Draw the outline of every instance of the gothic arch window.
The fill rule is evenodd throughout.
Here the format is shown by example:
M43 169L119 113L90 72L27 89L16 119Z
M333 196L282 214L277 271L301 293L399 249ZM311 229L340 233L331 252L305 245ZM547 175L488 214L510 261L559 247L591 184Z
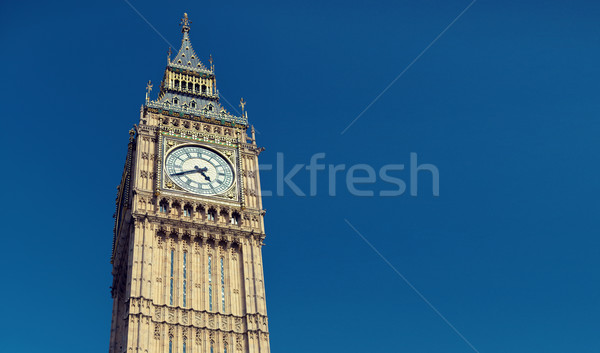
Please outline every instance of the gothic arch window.
M241 217L239 213L234 211L230 219L230 223L233 225L239 225L241 222Z
M207 216L207 220L209 221L213 221L213 223L216 219L216 215L217 213L215 209L212 208L208 210Z
M202 93L206 93L207 91L207 86L206 85L202 85Z
M200 88L200 85L199 84L195 84L194 87L195 92L198 92Z
M193 100L190 104L191 108L196 108L196 102L194 101Z
M186 81L183 81L182 79L181 84L181 88L182 90L186 90L187 85Z
M192 207L188 204L186 204L183 209L183 215L186 217L192 217Z
M160 201L159 206L159 211L162 213L167 213L168 211L168 202L164 199Z
M193 91L193 84L192 82L188 82L188 89L189 91Z
M181 88L180 87L180 82L179 80L175 80L174 83L174 87L177 89Z

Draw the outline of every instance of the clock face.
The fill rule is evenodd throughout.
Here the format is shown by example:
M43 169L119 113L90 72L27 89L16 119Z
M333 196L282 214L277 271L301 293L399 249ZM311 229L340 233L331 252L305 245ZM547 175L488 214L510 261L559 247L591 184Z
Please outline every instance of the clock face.
M211 150L198 146L183 146L175 149L166 156L165 167L166 173L173 182L185 190L194 193L204 195L213 195L223 193L232 185L234 177L233 171L229 163L222 157Z

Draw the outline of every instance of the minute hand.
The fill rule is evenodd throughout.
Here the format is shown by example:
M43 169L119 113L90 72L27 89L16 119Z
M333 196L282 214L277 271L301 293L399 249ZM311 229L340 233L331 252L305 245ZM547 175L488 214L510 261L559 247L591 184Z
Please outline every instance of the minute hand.
M169 174L172 176L181 175L198 172L202 174L204 174L205 171L207 171L207 169L206 167L202 168L195 166L195 169L186 171L178 172L179 173Z
M192 173L194 173L198 171L194 169L195 170L192 170L184 171L172 174L169 175L173 176L182 175Z

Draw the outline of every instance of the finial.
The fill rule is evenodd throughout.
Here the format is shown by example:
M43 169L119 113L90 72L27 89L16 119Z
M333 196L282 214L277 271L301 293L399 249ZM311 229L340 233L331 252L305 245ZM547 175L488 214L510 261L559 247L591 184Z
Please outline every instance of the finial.
M245 106L247 102L245 100L244 102L243 96L240 100L240 105L239 105L242 109L242 115L243 117L244 113Z
M170 65L171 57L170 59L172 52L171 47L169 47L168 50L168 62Z
M149 80L146 87L146 102L149 102L149 96L153 86L150 80Z
M182 33L189 32L190 28L190 24L192 23L188 18L188 17L187 13L184 13L184 17L181 20L180 24L182 27Z
M254 144L255 146L256 142L255 133L255 129L253 125L251 125L251 140L252 144Z
M211 71L214 71L213 58L211 53L209 57L209 62L211 67Z

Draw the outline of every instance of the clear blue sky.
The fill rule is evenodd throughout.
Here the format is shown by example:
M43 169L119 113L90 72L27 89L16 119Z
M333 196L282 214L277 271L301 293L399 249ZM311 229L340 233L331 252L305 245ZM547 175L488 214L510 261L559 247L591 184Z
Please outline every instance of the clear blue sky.
M316 197L295 197L288 188L284 197L265 198L267 237L264 258L272 351L291 353L320 352L474 352L343 220L349 220L481 353L528 352L600 352L599 138L600 134L600 3L596 1L478 1L343 135L339 134L470 2L466 1L309 1L292 4L244 2L158 2L130 1L177 48L180 43L179 18L187 11L192 21L191 39L196 51L206 63L211 52L215 60L218 88L231 103L245 97L251 122L259 129L258 143L266 148L260 162L274 163L277 151L285 154L286 170L296 163L308 163L313 153L326 152L326 164L368 164L377 169L387 164L408 164L411 151L418 154L420 163L433 163L440 171L440 197L433 197L424 172L417 197L355 197L341 187L336 198L326 195L326 173L319 174L319 189ZM168 44L123 1L3 2L0 6L2 128L3 172L2 233L1 350L5 352L107 352L110 323L111 247L115 191L122 172L129 130L138 120L146 82L152 80L157 88L165 67ZM263 173L263 187L275 190L275 172ZM307 191L308 176L305 170L293 180ZM378 179L372 190L390 188ZM397 173L406 181L407 171Z

